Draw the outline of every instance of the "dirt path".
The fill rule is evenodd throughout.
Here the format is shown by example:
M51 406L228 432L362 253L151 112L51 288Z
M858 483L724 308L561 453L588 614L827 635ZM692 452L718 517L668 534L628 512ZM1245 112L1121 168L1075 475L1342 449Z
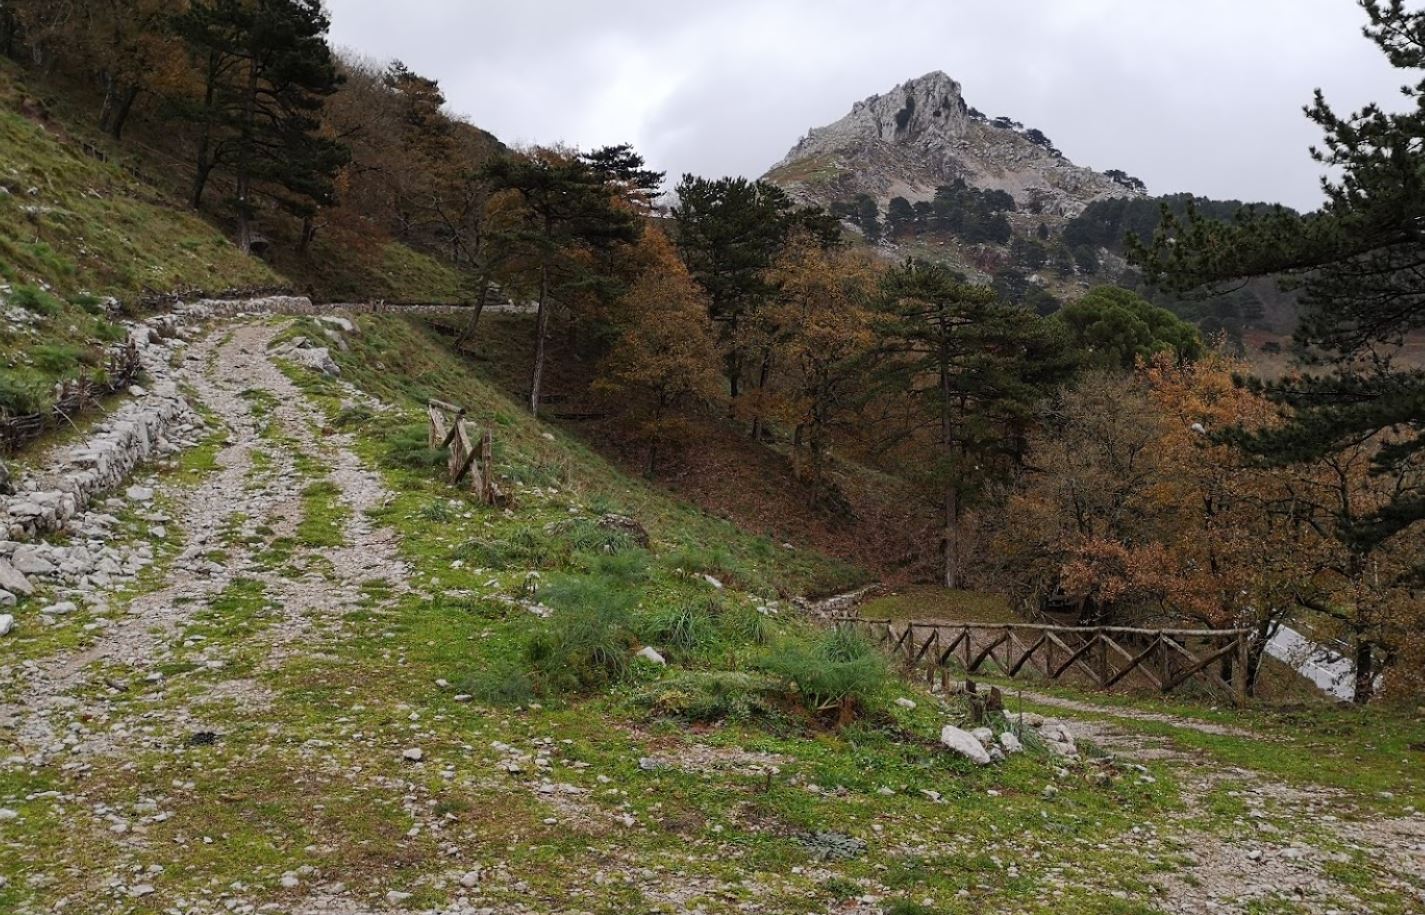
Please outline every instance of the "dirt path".
M127 901L151 892L126 860L151 854L126 815L88 793L113 790L107 782L149 754L220 738L209 718L220 709L228 721L245 714L274 734L282 723L272 719L272 696L261 674L281 668L290 659L314 659L344 634L346 614L363 605L374 588L388 601L408 591L408 571L397 555L393 532L374 527L365 512L389 497L378 477L351 451L348 438L325 431L317 410L265 353L278 328L257 322L219 331L190 349L185 380L213 425L228 430L211 470L194 486L160 481L149 512L150 529L183 539L160 584L134 598L117 614L102 615L108 595L97 591L81 597L99 610L97 635L87 647L60 651L42 659L0 668L0 682L9 701L0 706L0 733L12 754L0 770L80 773L83 789L56 793L60 802L91 810L98 824L123 838L126 850L109 861L81 862L96 866L83 911L127 911ZM296 910L347 915L364 911L339 893L318 893ZM314 521L333 527L321 549L301 548L298 528ZM234 635L221 635L225 613L257 621ZM110 906L96 903L106 890L117 897ZM80 828L72 855L83 856ZM162 823L163 814L138 819Z
M217 469L192 490L172 489L172 523L185 537L164 586L137 597L91 647L22 667L18 700L0 707L0 728L17 735L19 745L39 763L54 752L77 753L123 749L122 742L106 732L113 696L126 692L126 680L162 677L157 671L181 648L173 636L220 593L240 579L260 582L282 614L269 630L273 664L281 660L280 647L301 638L309 627L356 604L362 584L378 579L396 589L405 588L405 568L396 557L390 533L373 530L363 512L386 496L377 477L359 463L339 436L318 441L319 418L295 386L264 354L276 330L270 325L248 324L194 346L188 360L205 367L190 378L198 399L230 432L216 459ZM291 536L301 516L301 479L294 465L301 454L325 456L332 468L325 476L348 511L342 545L325 553L331 573L294 578L262 567L255 559L251 534L265 524L278 536ZM271 403L273 428L282 436L281 447L265 434L253 403ZM188 661L211 668L223 665L221 646L197 651ZM254 452L265 456L263 471L254 474ZM98 678L107 689L83 691Z
M1290 911L1316 915L1377 910L1372 895L1387 891L1425 907L1425 813L1383 818L1358 809L1359 798L1325 787L1288 784L1267 774L1224 764L1206 752L1185 747L1168 736L1136 730L1141 722L1227 738L1264 739L1251 731L1197 719L1024 691L1023 698L1035 704L1077 713L1070 723L1073 732L1128 767L1125 778L1152 781L1144 764L1167 763L1180 786L1183 808L1151 826L1137 828L1120 839L1126 852L1177 861L1180 867L1156 878L1159 908L1176 915L1250 915L1292 899Z

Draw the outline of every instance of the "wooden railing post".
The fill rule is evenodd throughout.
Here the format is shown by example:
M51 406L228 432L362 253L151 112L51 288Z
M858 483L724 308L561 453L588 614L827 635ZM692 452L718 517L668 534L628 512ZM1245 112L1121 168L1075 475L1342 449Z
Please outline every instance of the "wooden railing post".
M1238 708L1245 708L1248 703L1248 697L1250 646L1248 636L1244 630L1238 630L1236 636L1237 646L1233 677L1233 690L1235 703Z

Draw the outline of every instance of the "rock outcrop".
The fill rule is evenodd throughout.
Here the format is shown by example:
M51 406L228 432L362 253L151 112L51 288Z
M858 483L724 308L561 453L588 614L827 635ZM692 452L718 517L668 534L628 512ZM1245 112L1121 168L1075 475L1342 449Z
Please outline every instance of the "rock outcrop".
M766 177L802 201L825 206L866 193L884 207L891 198L901 196L913 203L933 199L937 187L962 179L971 187L1009 192L1020 208L1053 217L1073 217L1096 199L1138 195L1140 190L1091 169L1077 166L1056 150L1045 136L1002 119L990 120L967 105L960 84L938 70L855 104L849 115L828 126L812 129Z

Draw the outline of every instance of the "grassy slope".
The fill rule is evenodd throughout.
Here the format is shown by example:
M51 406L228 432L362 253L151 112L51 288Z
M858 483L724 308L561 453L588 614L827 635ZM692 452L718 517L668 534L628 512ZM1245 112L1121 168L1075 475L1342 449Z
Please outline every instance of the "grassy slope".
M261 229L274 243L270 263L241 255L224 234L226 226L191 211L185 199L191 171L183 148L173 148L170 128L136 116L124 143L118 144L90 127L91 102L68 87L46 87L8 60L0 59L0 220L0 277L8 281L46 284L64 296L83 292L127 298L148 289L163 292L181 289L215 290L284 284L329 299L356 301L372 299L460 301L461 275L437 259L382 236L360 221L323 227L306 255L296 254L297 223L276 213L263 214ZM227 192L221 176L215 176L209 202L217 201ZM111 161L102 162L85 152L82 142L105 151Z
M179 287L216 288L277 283L278 276L262 262L241 256L214 227L178 205L162 191L140 181L117 166L87 156L78 143L75 126L26 115L37 110L12 63L0 62L0 188L0 269L9 281L46 283L62 294L126 295L148 288L162 290Z

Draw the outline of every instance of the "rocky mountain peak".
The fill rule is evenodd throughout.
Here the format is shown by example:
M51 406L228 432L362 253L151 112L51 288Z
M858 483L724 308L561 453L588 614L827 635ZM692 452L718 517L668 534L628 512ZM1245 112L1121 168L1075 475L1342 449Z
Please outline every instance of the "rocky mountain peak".
M989 118L966 103L961 84L942 71L935 71L858 102L841 121L811 130L766 177L804 201L826 205L865 194L884 204L899 195L913 202L933 199L937 188L961 180L974 188L1007 191L1021 207L1052 217L1073 217L1093 201L1106 197L1136 195L1139 191L1094 170L1073 165L1042 132L1005 117Z

